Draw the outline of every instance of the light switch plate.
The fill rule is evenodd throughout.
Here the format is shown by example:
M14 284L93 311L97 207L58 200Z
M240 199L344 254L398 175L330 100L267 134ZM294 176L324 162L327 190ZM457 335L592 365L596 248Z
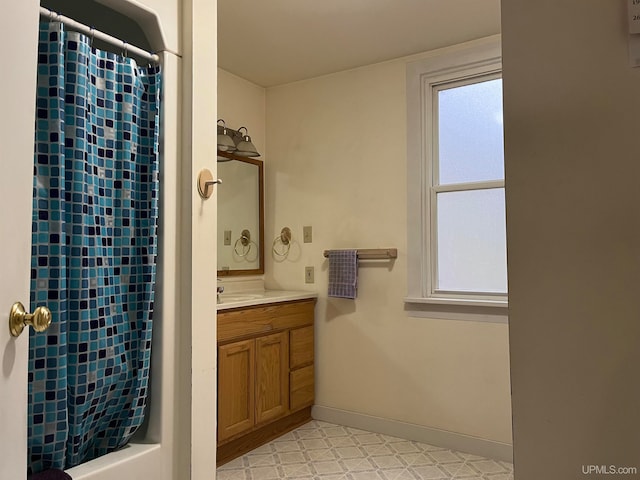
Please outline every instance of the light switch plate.
M303 243L312 243L312 227L310 226L303 226Z
M231 245L231 239L232 231L228 230L225 230L224 233L224 245L229 246Z
M305 267L305 283L309 284L313 284L314 282L314 267L312 266L309 266Z

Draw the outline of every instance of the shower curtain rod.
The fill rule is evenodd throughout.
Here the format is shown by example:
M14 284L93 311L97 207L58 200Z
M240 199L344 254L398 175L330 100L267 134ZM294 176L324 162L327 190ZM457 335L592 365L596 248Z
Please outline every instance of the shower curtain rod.
M43 7L40 7L40 16L48 18L52 21L58 21L88 36L105 42L111 45L122 47L125 56L129 53L154 63L159 63L160 57L156 54L148 52L138 47L131 45L124 41L88 26Z

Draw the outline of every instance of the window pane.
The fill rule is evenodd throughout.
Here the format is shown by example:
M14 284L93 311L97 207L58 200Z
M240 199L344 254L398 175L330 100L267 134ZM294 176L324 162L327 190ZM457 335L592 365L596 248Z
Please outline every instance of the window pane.
M436 289L446 291L507 293L506 242L505 211L504 188L442 193L437 194L437 240L438 244Z
M439 159L439 184L445 184L504 179L502 100L502 79L496 79L438 91Z

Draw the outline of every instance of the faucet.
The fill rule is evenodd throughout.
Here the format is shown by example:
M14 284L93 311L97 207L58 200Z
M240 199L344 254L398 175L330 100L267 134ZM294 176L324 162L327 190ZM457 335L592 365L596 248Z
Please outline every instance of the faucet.
M217 298L217 303L220 303L220 293L221 295L224 291L224 286L220 285L219 284L216 288ZM217 278L217 281L219 282L222 280L219 278Z

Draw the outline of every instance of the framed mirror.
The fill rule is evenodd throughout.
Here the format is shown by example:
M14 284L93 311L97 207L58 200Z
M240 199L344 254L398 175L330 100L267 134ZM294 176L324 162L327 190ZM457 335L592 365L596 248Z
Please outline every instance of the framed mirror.
M217 276L244 275L258 275L264 273L264 188L263 161L254 158L242 157L225 152L217 151L217 164L218 177L223 181L218 190L218 213Z

